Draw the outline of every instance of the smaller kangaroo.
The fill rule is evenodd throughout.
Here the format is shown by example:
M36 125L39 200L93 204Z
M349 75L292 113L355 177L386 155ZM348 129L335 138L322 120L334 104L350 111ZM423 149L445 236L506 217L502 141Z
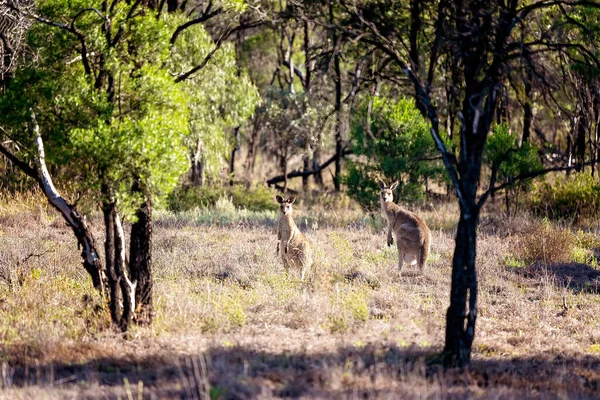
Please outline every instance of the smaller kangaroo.
M393 202L393 191L398 186L398 182L392 183L389 187L382 181L378 179L378 184L381 190L380 198L382 215L388 222L388 229L387 242L388 246L392 245L395 237L399 255L399 262L398 267L401 271L404 260L410 265L418 263L420 271L423 274L430 249L431 237L430 231L426 224L415 214L399 206Z
M276 199L280 206L281 214L278 225L277 236L278 241L277 246L277 253L281 255L286 271L290 268L300 268L302 281L306 273L312 265L312 252L308 241L292 219L292 205L296 199L295 195L284 200L283 196L277 195Z

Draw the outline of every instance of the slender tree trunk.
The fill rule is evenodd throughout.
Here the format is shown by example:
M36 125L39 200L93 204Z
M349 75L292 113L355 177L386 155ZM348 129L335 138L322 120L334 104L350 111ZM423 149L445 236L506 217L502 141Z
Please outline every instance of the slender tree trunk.
M288 180L287 173L287 151L286 153L280 156L280 166L284 179L283 192L285 193L287 189Z
M132 226L130 240L130 263L131 279L137 283L135 294L135 302L138 306L139 312L136 316L136 320L140 323L151 323L154 315L153 310L153 290L152 267L152 205L148 199L140 206L136 212L136 221Z
M338 38L334 30L332 38L334 49L334 72L335 94L335 108L334 108L336 116L335 133L335 140L336 148L335 152L336 158L335 162L334 185L335 191L339 193L341 186L341 181L340 183L341 173L342 151L342 106L341 102L342 96L342 85L341 78L340 57L337 48L337 44ZM333 6L331 2L329 6L330 20L333 24L334 18Z
M310 32L308 20L305 20L303 28L304 32L304 39L305 67L304 92L305 92L306 100L305 105L310 108L311 104L311 72L312 72L310 56ZM305 172L311 170L311 132L306 129L305 136L305 146L303 160L303 167ZM309 190L309 176L303 176L302 181L303 191L306 198L308 199L310 195Z
M587 116L583 109L580 108L575 126L575 142L574 144L576 163L582 165L585 161L586 139L586 134L588 125ZM577 170L579 171L581 168L580 166Z
M125 256L125 238L121 220L115 208L114 211L114 251L115 258L114 265L122 294L123 304L123 311L119 325L123 332L127 331L133 319L136 305L136 288L137 282L133 282L129 279L129 275L127 270Z
M524 81L525 95L525 101L523 107L523 129L521 141L522 144L528 142L529 140L532 122L533 118L532 105L531 92L532 94L532 81L533 77L531 69L532 68L526 67L525 77Z
M478 219L478 213L475 208L466 210L461 207L460 218L456 235L456 245L453 259L451 293L451 302L447 311L446 326L446 333L444 353L445 357L444 365L463 367L470 362L471 349L475 333L477 294L477 280L475 271L476 249L476 230ZM468 314L466 315L467 303L468 301Z
M240 127L238 126L233 129L233 146L230 158L229 169L229 184L232 185L234 184L235 168L235 161L236 153L238 152L240 144Z
M55 187L45 162L45 151L43 142L39 128L34 114L32 112L28 130L33 134L36 148L36 170L31 169L28 165L20 161L10 153L2 149L4 154L8 157L12 164L17 165L24 173L37 180L39 185L51 205L62 215L68 226L70 226L78 241L78 246L82 249L81 256L83 260L83 266L91 277L94 288L104 295L106 284L106 277L96 249L95 241L92 233L89 229L85 218L78 213L74 205L69 204L60 194Z
M199 137L197 140L197 146L195 150L192 154L192 186L204 186L205 182L205 158L202 141Z
M105 259L110 295L110 305L109 305L112 323L120 327L121 321L121 312L120 289L119 278L115 266L115 226L116 204L111 201L104 201L102 209L104 217L105 231ZM103 190L105 193L107 190Z

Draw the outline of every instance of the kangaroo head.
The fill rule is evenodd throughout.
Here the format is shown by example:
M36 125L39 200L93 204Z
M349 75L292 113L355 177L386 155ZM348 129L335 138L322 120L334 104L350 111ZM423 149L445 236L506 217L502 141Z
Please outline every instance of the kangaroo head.
M385 202L393 202L393 190L395 190L398 185L397 181L393 182L390 186L388 186L380 179L379 178L377 182L381 190L381 195L380 193L381 199Z
M282 214L287 215L291 215L292 211L292 205L296 199L296 197L292 195L288 199L284 199L282 196L278 195L276 197L277 202L279 203Z

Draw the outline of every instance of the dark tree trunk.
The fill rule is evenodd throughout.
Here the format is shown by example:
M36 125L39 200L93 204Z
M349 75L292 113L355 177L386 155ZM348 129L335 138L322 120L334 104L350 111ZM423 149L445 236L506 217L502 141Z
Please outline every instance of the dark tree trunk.
M304 32L304 40L303 44L305 56L305 69L304 90L306 98L305 106L309 107L311 104L310 97L311 99L311 82L310 47L310 32L308 20L305 20L303 28ZM303 160L303 167L305 172L311 170L311 132L305 132L305 149ZM303 193L308 199L309 195L309 176L303 176L302 181Z
M105 231L105 264L109 287L110 301L110 312L112 323L120 327L121 317L120 286L118 276L115 267L115 239L114 235L115 231L115 224L116 206L114 202L104 202L102 209L104 217Z
M447 311L446 326L446 333L444 353L444 365L453 366L463 367L470 362L471 350L475 332L477 295L477 279L475 270L476 250L476 229L478 221L478 212L475 208L466 210L461 207L460 217L456 237L456 245L453 259L451 293L451 302ZM468 315L466 313L468 302Z
M338 53L337 45L338 37L335 31L333 31L332 38L334 49L334 72L335 94L335 108L334 108L336 116L335 131L335 140L336 148L335 153L336 157L335 162L334 185L335 191L339 193L341 186L340 178L341 176L342 150L342 106L341 102L342 96L341 67L340 69L340 57ZM334 15L332 2L329 6L329 12L330 22L334 24Z
M531 68L527 67L526 66L526 70L524 79L525 97L525 101L523 105L523 130L522 134L521 143L527 143L529 140L532 122L533 121L532 102L531 96L532 92L532 84L533 74Z
M586 134L588 125L587 116L584 110L580 107L578 115L576 119L575 128L575 133L574 150L576 163L580 165L585 162L586 140ZM582 168L579 166L578 171Z
M167 11L169 12L173 12L177 11L180 7L180 0L166 0L167 6Z
M137 221L132 226L130 240L130 263L131 279L137 283L135 295L135 299L139 312L136 316L136 320L140 323L151 323L153 319L153 301L152 256L152 205L148 199L139 208L136 212Z
M313 171L319 171L314 174L314 181L316 185L323 186L323 182L322 169L320 168L321 162L321 156L320 158L321 150L321 135L320 131L317 135L317 143L313 152L312 163L312 167Z
M232 185L234 184L235 168L235 161L236 153L238 152L240 144L240 127L238 126L233 129L233 147L231 153L229 167L229 184Z
M284 183L283 188L283 192L285 193L287 189L288 180L287 171L287 151L286 153L280 156L280 168L282 172L283 177L284 177L283 181Z
M202 142L199 138L197 141L197 146L196 150L192 154L192 174L191 178L193 186L204 186L205 182L205 157L202 144Z

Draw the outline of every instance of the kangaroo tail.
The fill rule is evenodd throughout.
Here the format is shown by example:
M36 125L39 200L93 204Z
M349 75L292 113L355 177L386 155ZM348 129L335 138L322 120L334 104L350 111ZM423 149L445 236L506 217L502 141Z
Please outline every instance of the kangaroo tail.
M428 231L426 236L425 237L425 241L424 239L423 244L419 253L419 267L422 272L425 269L427 260L430 251L431 235Z

